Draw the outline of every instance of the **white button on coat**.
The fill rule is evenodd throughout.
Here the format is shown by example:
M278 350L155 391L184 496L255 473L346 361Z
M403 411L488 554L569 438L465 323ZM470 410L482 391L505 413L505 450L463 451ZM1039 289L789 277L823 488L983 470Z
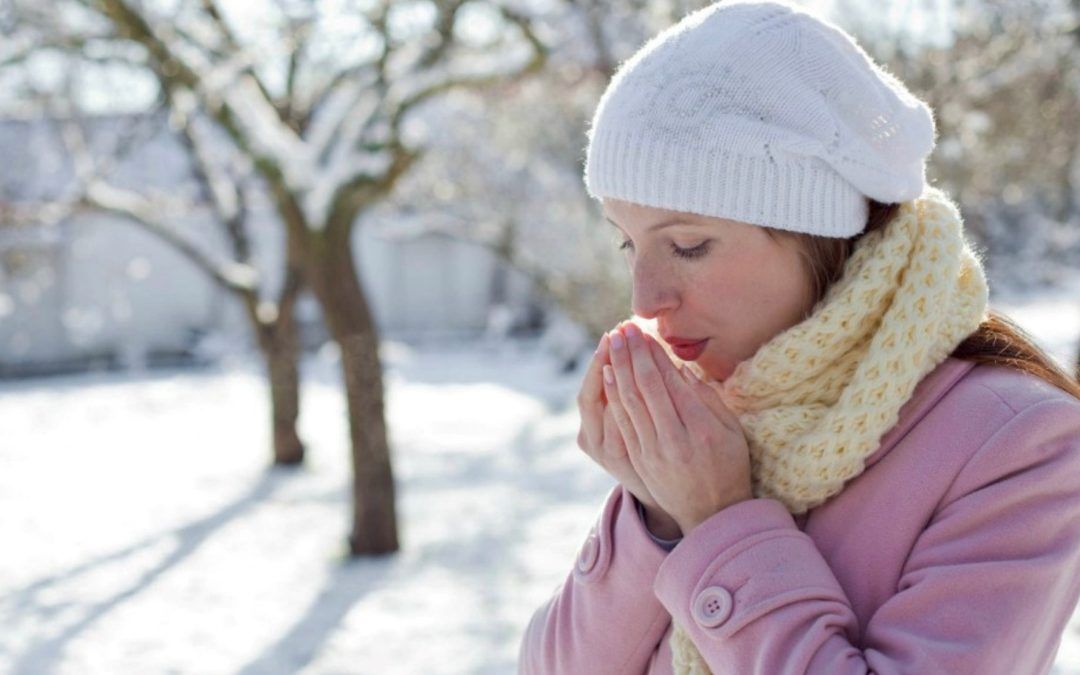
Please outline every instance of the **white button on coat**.
M692 609L692 616L699 625L706 628L713 628L725 622L731 614L733 606L732 596L728 590L719 586L711 586L702 590L695 599Z
M587 573L593 569L598 559L600 546L597 535L593 532L588 537L581 551L577 564L578 570L583 574Z

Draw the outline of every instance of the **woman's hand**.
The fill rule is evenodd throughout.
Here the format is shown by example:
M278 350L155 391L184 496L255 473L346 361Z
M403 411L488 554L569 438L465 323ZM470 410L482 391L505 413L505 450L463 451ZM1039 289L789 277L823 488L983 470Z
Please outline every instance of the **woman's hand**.
M694 376L682 374L655 340L630 323L609 335L611 365L604 368L604 391L626 444L629 460L660 508L671 514L684 534L727 506L752 498L749 449L739 420L725 405L717 392Z
M587 371L577 399L581 420L581 425L577 440L579 447L637 498L645 508L649 520L648 527L657 536L671 538L679 535L675 521L660 508L630 461L628 449L615 414L605 395L602 380L602 368L610 363L610 347L607 333L602 338Z

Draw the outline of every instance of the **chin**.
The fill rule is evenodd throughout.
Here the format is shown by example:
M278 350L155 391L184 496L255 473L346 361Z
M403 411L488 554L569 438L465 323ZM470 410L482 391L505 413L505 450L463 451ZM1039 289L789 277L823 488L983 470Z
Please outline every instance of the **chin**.
M698 359L696 363L698 369L706 375L709 379L721 382L725 381L734 371L736 365L728 363L726 360L719 360L707 357L709 355L703 355L703 357Z

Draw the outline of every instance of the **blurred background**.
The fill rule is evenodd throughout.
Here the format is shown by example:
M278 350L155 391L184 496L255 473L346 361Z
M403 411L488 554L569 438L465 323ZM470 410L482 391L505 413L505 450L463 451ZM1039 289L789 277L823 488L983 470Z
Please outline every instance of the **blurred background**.
M582 185L586 125L613 70L649 37L707 2L662 0L0 0L0 627L0 673L513 673L521 635L532 613L562 583L613 481L577 448L577 389L598 336L629 313L628 274L615 240ZM853 33L867 50L935 109L939 135L928 177L958 200L969 234L988 267L992 304L1010 315L1065 368L1076 372L1080 339L1080 95L1080 0L820 0L803 2ZM1075 620L1063 638L1055 673L1080 673L1080 633Z

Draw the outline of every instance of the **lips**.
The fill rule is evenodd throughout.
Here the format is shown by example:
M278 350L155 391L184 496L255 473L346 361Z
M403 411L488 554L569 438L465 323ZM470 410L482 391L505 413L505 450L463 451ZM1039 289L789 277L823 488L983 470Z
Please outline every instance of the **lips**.
M704 340L700 339L683 338L675 336L662 336L663 338L670 346L685 346L695 344Z
M672 347L672 351L683 361L693 361L700 357L703 352L708 341L708 338L697 340L673 337L669 338L665 337L665 341Z

